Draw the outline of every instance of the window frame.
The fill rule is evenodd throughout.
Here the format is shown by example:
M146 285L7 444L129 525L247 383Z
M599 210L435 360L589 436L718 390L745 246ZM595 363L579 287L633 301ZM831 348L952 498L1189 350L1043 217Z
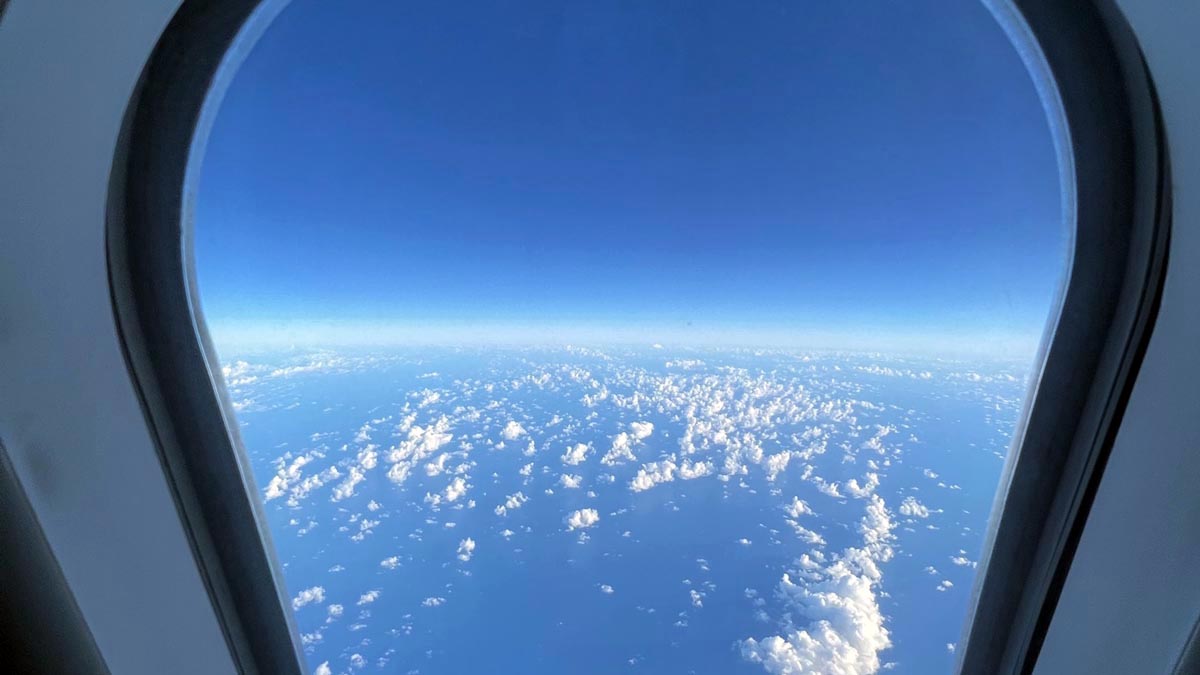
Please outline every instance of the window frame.
M1001 22L1016 22L1040 52L1059 98L1069 142L1075 210L1073 258L1057 321L1043 346L1040 371L1027 398L1025 415L1013 441L995 499L959 654L959 673L1023 673L1032 671L1052 617L1157 317L1166 272L1170 233L1170 168L1157 97L1135 37L1114 2L1054 2L1014 0L1011 14Z
M306 672L300 641L254 478L224 384L219 361L200 312L190 248L191 219L188 174L197 140L206 136L205 111L210 115L219 101L217 78L228 59L245 52L286 1L232 0L216 3L188 0L181 5L156 44L127 109L113 164L106 235L110 287L118 333L130 372L187 534L236 668L243 673L298 675Z
M1065 126L1066 187L1074 197L1074 247L1058 317L1047 338L995 500L958 661L959 673L1027 673L1035 662L1153 326L1165 274L1170 227L1169 165L1153 87L1131 31L1111 0L1095 2L989 1L1017 48L1046 68L1053 92L1044 92L1048 109L1059 105ZM129 105L113 166L107 227L109 278L116 321L129 368L228 644L241 672L300 674L304 660L270 535L197 295L192 257L189 168L199 161L223 87L222 82L287 0L236 0L220 3L185 0L159 40Z

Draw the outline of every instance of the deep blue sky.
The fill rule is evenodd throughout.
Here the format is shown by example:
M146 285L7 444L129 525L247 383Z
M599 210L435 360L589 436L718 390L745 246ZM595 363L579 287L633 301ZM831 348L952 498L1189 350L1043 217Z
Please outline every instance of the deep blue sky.
M351 334L440 335L466 334L544 336L573 330L675 343L710 340L887 345L915 340L1032 345L1043 325L1066 257L1053 140L1029 74L985 6L971 2L427 2L294 0L268 29L238 71L219 110L200 173L194 245L204 309L218 336L279 323L353 326Z

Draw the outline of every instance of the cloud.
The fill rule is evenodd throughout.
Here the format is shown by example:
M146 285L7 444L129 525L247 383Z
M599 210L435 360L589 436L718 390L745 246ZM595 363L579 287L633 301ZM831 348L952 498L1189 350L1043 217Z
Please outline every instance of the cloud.
M845 487L847 491L852 497L863 499L873 493L880 483L879 476L873 472L866 473L865 481L861 486L856 479L851 479L845 482Z
M804 515L814 515L813 511L807 503L797 497L793 497L791 502L784 506L785 512L792 518L798 518Z
M380 566L385 569L392 570L396 569L400 565L400 561L398 556L392 556L385 559L380 562Z
M340 501L354 495L356 486L365 480L365 472L358 466L350 466L348 470L349 474L345 480L333 489L332 493L331 500L335 502Z
M803 542L811 545L822 546L826 544L825 539L818 533L803 526L796 520L790 518L785 520L793 529L798 538Z
M317 666L317 668L313 671L313 675L332 675L332 671L328 661L326 661Z
M414 425L407 428L407 437L388 452L386 458L392 465L387 474L390 480L398 484L403 484L419 464L453 440L454 436L450 433L451 425L449 418L442 416L436 423L424 427Z
M457 476L446 487L444 494L446 501L451 502L457 501L459 497L466 495L470 487L462 476Z
M359 606L370 604L376 601L379 597L381 593L379 590L371 590L361 595L356 604Z
M601 584L599 588L601 593L608 594L613 594L614 590L612 586L607 584Z
M633 437L629 434L625 432L619 432L612 440L611 448L601 457L601 463L608 466L613 466L628 461L635 461L635 456L632 451L634 443Z
M427 597L420 603L424 607L438 607L444 604L447 600L443 597Z
M639 441L641 441L649 437L654 432L654 425L650 422L630 422L630 428L634 438Z
M325 589L320 586L315 586L310 588L303 590L292 600L292 604L294 611L311 603L323 603L325 598Z
M227 387L231 388L248 385L255 382L260 378L254 373L263 371L263 367L254 366L243 360L238 360L231 364L226 364L222 366L222 373L226 383Z
M304 476L302 469L314 461L325 457L324 452L314 450L293 458L288 453L275 461L277 472L269 482L264 492L264 501L271 501L286 495L288 505L294 508L299 506L308 495L328 482L341 477L341 473L336 466L330 466L316 474ZM287 464L287 459L293 460Z
M613 437L611 447L601 459L602 464L612 466L629 461L635 461L636 457L633 452L633 448L639 445L654 432L654 423L646 422L631 422L629 432L620 432Z
M470 560L476 548L476 542L469 537L460 541L457 551L457 558L464 563Z
M789 451L786 451L765 456L761 463L766 472L766 477L769 482L774 482L781 473L785 472L795 453Z
M569 530L584 529L592 527L599 521L600 517L596 509L588 508L572 511L564 521L567 525Z
M506 515L509 511L518 509L530 499L519 491L507 497L504 503L495 507L494 511L496 515L502 516Z
M567 450L562 457L562 462L569 465L578 465L584 462L591 450L590 446L582 443L578 443Z
M977 567L978 563L967 558L967 552L963 549L959 549L956 555L949 557L953 565L960 566L965 566L974 568Z
M902 515L919 518L928 518L930 515L930 509L911 496L907 496L901 503L898 510Z
M829 661L811 658L815 672L867 672L871 654L886 653L887 624L877 616L882 587L870 568L886 568L877 530L841 531L856 522L842 513L876 506L880 479L893 473L922 421L919 415L894 406L879 388L857 388L835 364L851 372L853 362L795 355L774 362L750 363L749 353L736 367L662 368L662 358L622 362L616 350L609 356L588 351L575 358L532 366L525 356L474 378L437 380L441 398L424 410L416 409L433 391L402 399L396 417L408 426L374 424L369 435L382 445L378 458L392 481L400 484L415 475L421 491L396 490L386 509L394 518L395 503L418 501L428 489L443 512L463 511L455 519L466 534L513 536L505 548L534 547L543 537L523 525L558 516L572 533L568 538L617 534L632 524L619 522L631 496L609 507L606 486L638 492L669 482L711 476L719 498L735 499L753 493L777 505L754 530L754 520L725 535L727 546L738 532L755 535L753 547L740 553L790 548L803 557L774 571L777 590L758 585L764 605L749 608L771 612L738 636L762 639L743 643L743 654L765 667L771 657L786 666L789 648L796 663L805 664L804 633ZM283 475L272 494L286 498L303 481L334 463L341 474L325 487L345 500L364 484L354 469L372 478L361 462L350 462L344 446L333 463L319 455L298 466L294 479L286 475L292 456L274 473ZM524 503L524 493L504 494L518 487L535 491L552 489L567 505L510 512ZM475 459L503 437L511 453L505 470ZM584 478L605 503L604 514L571 509L602 502L587 500L579 489ZM464 505L473 497L502 517L486 525ZM442 530L445 518L426 509L428 539L460 531ZM913 500L925 516L912 516L899 494L889 518L928 517L937 512ZM344 517L321 518L316 537L348 525ZM543 424L555 407L555 396L570 404L554 427ZM785 494L789 485L835 521L817 520L809 503ZM902 431L890 436L879 423L890 416ZM527 459L519 453L532 438L537 437L536 455ZM441 479L427 480L424 468L435 464ZM586 464L595 458L607 467L590 473ZM882 406L853 397L882 395ZM586 394L593 408L580 410L577 401ZM837 542L837 550L826 550L825 533ZM845 499L825 503L818 491ZM921 469L905 459L910 471L920 479ZM456 542L441 540L443 556ZM461 575L472 566L449 564ZM778 521L784 520L796 534L793 539ZM602 515L607 529L592 531ZM421 563L447 565L445 557ZM773 638L785 645L772 652ZM525 396L536 387L539 400ZM461 491L445 484L455 478ZM596 583L602 594L612 586ZM767 602L781 597L783 606ZM331 510L349 515L354 509Z
M709 475L715 471L712 463L707 461L694 462L685 459L677 463L673 456L668 459L643 465L630 484L630 489L635 492L648 490L659 484L673 481L677 478L683 480L689 480Z
M302 364L274 369L270 373L269 377L288 377L296 375L343 368L349 365L348 360L338 357L318 356L312 358L309 362Z
M506 439L511 441L516 440L527 433L521 424L515 421L509 421L500 434Z
M444 490L440 493L427 493L424 501L437 508L443 502L452 502L456 501L468 492L471 487L462 476L456 476Z
M427 476L432 477L440 475L446 470L446 463L451 456L447 453L442 453L436 457L433 461L426 463L424 469Z
M893 553L890 543L894 526L881 497L872 494L858 528L863 546L846 549L824 566L806 555L799 560L797 569L783 575L776 594L790 607L790 618L784 622L782 633L758 640L751 638L740 643L743 657L752 662L761 664L771 675L816 675L826 673L845 675L864 675L877 672L881 667L879 653L892 645L875 590L883 579L879 564L891 559ZM797 619L808 622L797 626Z
M318 644L323 641L323 631L320 629L307 633L301 633L300 637L302 646L306 646Z

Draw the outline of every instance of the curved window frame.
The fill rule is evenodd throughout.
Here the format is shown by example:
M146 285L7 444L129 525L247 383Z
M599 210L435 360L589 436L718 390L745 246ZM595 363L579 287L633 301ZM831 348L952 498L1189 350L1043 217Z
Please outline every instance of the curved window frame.
M1049 73L1042 92L1052 124L1062 124L1060 159L1065 192L1074 195L1073 255L1055 326L1044 340L1040 365L998 489L959 655L958 673L1018 673L1032 670L1153 326L1165 274L1170 225L1169 167L1155 95L1133 34L1111 0L1093 4L1016 0L1011 4L988 2L1033 71ZM236 0L220 3L186 0L159 40L128 107L110 181L107 250L112 301L126 359L199 564L234 658L242 672L299 675L304 661L266 523L215 352L200 312L191 252L191 169L199 159L227 77L287 0Z
M1170 169L1160 111L1150 76L1134 35L1114 2L1074 3L1014 0L1010 14L998 16L1007 29L1026 33L1026 43L1036 45L1053 80L1065 120L1075 200L1075 231L1073 257L1056 324L1043 345L1041 369L1027 397L1025 417L1016 433L994 502L985 545L962 640L958 668L959 673L1025 673L1033 670L1152 332L1165 280L1170 234Z
M128 365L194 553L236 667L245 674L302 675L306 670L280 567L214 349L200 312L190 249L191 221L188 170L207 130L201 117L221 100L216 80L224 63L247 50L287 1L234 0L216 3L185 0L158 41L127 108L115 156L110 186L107 232L109 280L117 327Z

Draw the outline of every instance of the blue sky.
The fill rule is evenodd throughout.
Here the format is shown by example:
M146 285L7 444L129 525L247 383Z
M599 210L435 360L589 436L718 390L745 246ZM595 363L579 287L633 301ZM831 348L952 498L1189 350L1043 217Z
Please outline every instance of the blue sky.
M194 250L205 313L218 338L244 336L345 340L564 339L868 347L947 345L1029 350L1041 332L1067 258L1053 140L1032 81L1006 36L982 4L950 2L794 3L521 3L325 2L294 0L272 24L237 72L219 109L199 174Z

